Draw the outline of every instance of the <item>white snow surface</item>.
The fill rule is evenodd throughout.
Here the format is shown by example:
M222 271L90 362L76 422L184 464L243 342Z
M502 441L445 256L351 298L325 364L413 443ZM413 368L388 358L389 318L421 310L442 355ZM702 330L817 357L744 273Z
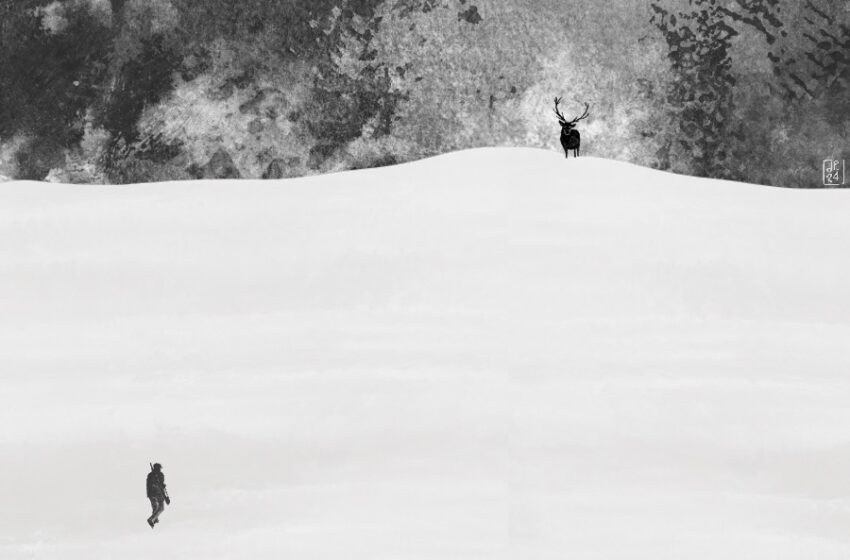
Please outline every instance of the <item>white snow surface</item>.
M0 556L8 560L194 559L389 560L409 559L646 560L846 560L850 553L850 191L795 191L678 176L621 163L528 149L490 149L461 152L395 167L276 182L242 181L104 187L5 182L0 187ZM149 461L161 461L173 502L152 531L144 485Z

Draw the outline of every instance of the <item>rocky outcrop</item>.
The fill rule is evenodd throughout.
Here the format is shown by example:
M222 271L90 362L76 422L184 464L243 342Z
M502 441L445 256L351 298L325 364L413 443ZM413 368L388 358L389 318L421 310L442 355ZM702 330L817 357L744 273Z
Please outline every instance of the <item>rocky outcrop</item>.
M262 176L263 179L281 179L296 176L295 169L300 166L301 160L296 157L289 157L285 159L276 158L270 162Z
M194 164L189 170L190 174L198 179L234 179L241 178L241 174L227 151L220 147L213 155L206 165L200 167Z

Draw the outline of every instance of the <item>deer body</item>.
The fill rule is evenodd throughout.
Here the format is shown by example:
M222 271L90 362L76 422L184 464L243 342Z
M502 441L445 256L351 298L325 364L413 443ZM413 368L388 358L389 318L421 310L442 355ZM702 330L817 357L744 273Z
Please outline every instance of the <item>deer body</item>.
M578 157L580 150L580 133L577 129L566 130L562 128L560 139L561 144L567 157L569 156L569 151L572 150L574 157Z
M568 122L558 108L562 98L555 97L555 113L561 126L560 142L565 152L565 156L569 158L569 152L572 151L575 158L579 156L581 139L579 131L575 129L576 124L581 120L587 118L590 105L586 103L584 114Z

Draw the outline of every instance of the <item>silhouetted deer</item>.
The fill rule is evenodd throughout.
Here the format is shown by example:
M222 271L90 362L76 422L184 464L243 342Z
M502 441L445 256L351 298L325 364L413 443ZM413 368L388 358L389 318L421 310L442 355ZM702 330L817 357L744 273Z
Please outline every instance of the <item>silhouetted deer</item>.
M576 123L581 120L587 118L589 109L589 104L585 103L586 107L584 113L579 117L577 117L571 121L567 121L558 108L562 98L555 97L555 113L561 126L560 142L565 152L565 156L569 158L569 150L573 150L574 156L578 158L580 149L580 135L579 131L575 129Z

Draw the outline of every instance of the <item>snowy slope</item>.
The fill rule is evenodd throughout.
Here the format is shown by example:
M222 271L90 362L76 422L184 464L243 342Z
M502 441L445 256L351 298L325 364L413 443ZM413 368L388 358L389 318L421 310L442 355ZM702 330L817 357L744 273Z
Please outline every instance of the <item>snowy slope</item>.
M850 555L850 192L783 190L688 178L591 158L566 161L557 154L520 148L462 152L402 166L280 182L187 183L105 188L12 183L0 184L0 493L0 559L138 559L550 559L709 560L847 559ZM148 461L162 462L173 501L154 532L144 522L150 510L142 488Z

